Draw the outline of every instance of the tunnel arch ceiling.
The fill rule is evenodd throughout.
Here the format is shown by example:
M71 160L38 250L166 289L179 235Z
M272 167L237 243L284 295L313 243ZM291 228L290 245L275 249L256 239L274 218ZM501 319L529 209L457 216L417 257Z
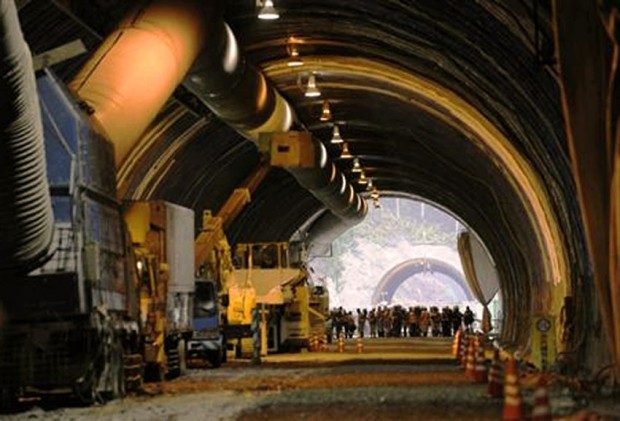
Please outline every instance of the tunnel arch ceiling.
M467 283L462 274L458 270L448 263L441 260L430 258L415 258L403 262L397 265L384 274L374 291L371 300L372 307L378 305L383 301L391 302L394 295L400 286L408 279L417 274L427 271L439 272L449 278L458 287L462 290L463 294L467 300L472 301L473 299ZM388 299L385 299L381 293L386 292Z
M315 71L324 96L332 101L334 119L343 123L342 132L383 194L410 194L422 197L453 211L481 237L492 254L513 308L525 315L547 298L546 281L572 278L564 262L570 260L583 267L582 236L567 159L558 91L552 70L537 65L531 39L533 24L530 11L521 4L466 4L457 1L383 2L277 1L282 17L274 22L257 21L253 2L234 0L226 3L226 17L249 61L261 69L291 103L306 126L324 141L330 140L330 126L318 123L319 101L304 99L295 73L286 68L286 42L294 35L306 66L301 72ZM197 213L204 208L217 209L227 195L249 174L258 158L252 148L234 146L248 142L206 113L206 130L191 136L182 147L153 142L140 165L149 166L155 163L168 169L138 183L128 179L128 185L149 184L148 195L195 206ZM321 205L282 171L273 170L230 230L236 241L252 241L256 238L286 239L321 210ZM517 290L529 297L530 288L540 289L539 302L515 300ZM539 22L545 36L550 35L549 11L542 8ZM213 156L201 166L200 144ZM189 133L189 128L182 128L173 137ZM498 141L506 155L495 149ZM176 92L184 104L192 103ZM195 187L208 180L208 188ZM158 135L167 136L166 127ZM346 173L346 163L339 163Z
M252 62L259 66L291 102L306 125L328 143L331 128L318 122L321 102L304 98L296 72L287 68L286 45L293 36L307 72L314 71L324 97L332 101L332 113L353 154L359 155L380 191L415 193L453 211L481 237L496 261L511 307L524 314L549 304L552 287L546 283L571 279L567 260L585 260L580 254L583 244L573 185L567 162L566 146L554 70L537 65L531 38L534 23L530 20L531 10L510 2L511 10L500 10L502 5L455 2L358 2L355 6L322 1L279 1L281 17L277 24L261 22L254 18L254 10L235 0L226 14ZM476 155L462 143L440 140L436 126L449 126L480 149ZM420 113L432 114L431 123L408 131ZM539 18L544 37L550 35L549 10L544 10ZM519 302L515 295L529 296L534 289L534 302ZM567 281L558 287L567 288Z

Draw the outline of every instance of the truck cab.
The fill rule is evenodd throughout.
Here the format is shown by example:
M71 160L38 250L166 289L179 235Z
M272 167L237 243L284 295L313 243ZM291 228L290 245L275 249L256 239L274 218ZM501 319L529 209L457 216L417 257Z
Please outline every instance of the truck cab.
M218 298L218 290L215 280L204 278L198 278L195 283L193 315L193 333L187 344L187 358L190 363L196 360L207 361L216 368L226 361L226 343L224 331L224 327L226 324L226 314L225 310L228 305L228 295L223 295Z

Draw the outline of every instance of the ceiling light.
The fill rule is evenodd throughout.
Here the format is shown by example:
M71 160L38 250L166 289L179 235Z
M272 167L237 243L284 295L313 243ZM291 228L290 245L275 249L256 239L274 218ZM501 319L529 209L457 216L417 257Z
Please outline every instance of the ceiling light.
M274 20L279 18L279 14L275 8L272 0L266 0L263 2L257 0L257 5L261 8L258 14L258 18L264 20Z
M328 100L324 100L322 106L322 110L320 118L320 121L330 121L332 117L331 115L330 104Z
M308 97L319 97L321 94L316 85L316 79L314 74L313 74L309 76L307 87L305 92L305 96Z
M301 66L303 65L303 61L299 57L299 52L295 46L291 45L289 48L289 54L290 58L287 64L290 67L296 67Z
M332 137L330 142L333 144L338 144L343 143L343 140L341 136L339 131L339 127L336 125L334 125L333 130Z
M361 168L360 178L357 180L358 184L363 185L367 184L368 183L368 179L365 174L365 172Z
M373 200L378 200L379 198L379 193L375 186L374 188L373 186L370 196Z
M347 142L344 142L340 157L340 159L349 159L353 158L349 150Z
M374 188L372 178L368 178L368 184L366 189L369 191L373 189Z
M358 158L356 156L353 161L353 166L352 171L353 173L362 172L361 164L360 163Z

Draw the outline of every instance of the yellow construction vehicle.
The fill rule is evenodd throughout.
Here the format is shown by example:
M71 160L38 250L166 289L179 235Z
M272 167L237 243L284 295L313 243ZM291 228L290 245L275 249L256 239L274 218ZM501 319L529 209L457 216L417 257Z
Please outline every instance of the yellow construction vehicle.
M261 310L262 320L265 325L266 345L268 352L298 351L308 346L310 338L315 335L320 337L327 332L326 326L329 310L329 303L327 289L320 285L314 285L307 270L299 258L291 258L292 253L288 243L283 242L261 243L238 244L236 248L236 260L240 263L236 273L238 277L247 279L253 285L256 292L256 305Z
M230 246L223 229L223 217L213 216L210 211L204 211L203 216L203 226L195 241L195 266L198 272L196 301L194 313L194 331L188 343L188 356L192 361L196 359L206 360L214 367L219 367L226 359L227 347L234 347L240 355L243 349L251 350L250 338L252 334L251 328L252 310L255 306L255 292L253 286L240 277L235 276L235 268L233 264Z
M185 345L192 332L192 299L195 287L195 282L193 258L194 254L194 211L162 200L152 202L132 202L128 206L124 216L130 235L134 251L139 282L140 302L140 310L144 351L145 375L146 379L160 380L165 376L169 378L179 376L185 369Z

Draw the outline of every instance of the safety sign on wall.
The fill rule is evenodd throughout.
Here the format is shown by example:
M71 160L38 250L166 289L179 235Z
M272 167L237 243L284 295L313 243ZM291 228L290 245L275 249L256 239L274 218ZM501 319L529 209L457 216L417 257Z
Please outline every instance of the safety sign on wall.
M548 371L549 365L553 363L556 357L555 328L555 321L554 316L546 315L537 315L533 317L532 324L532 350L533 364L535 365L543 371Z

